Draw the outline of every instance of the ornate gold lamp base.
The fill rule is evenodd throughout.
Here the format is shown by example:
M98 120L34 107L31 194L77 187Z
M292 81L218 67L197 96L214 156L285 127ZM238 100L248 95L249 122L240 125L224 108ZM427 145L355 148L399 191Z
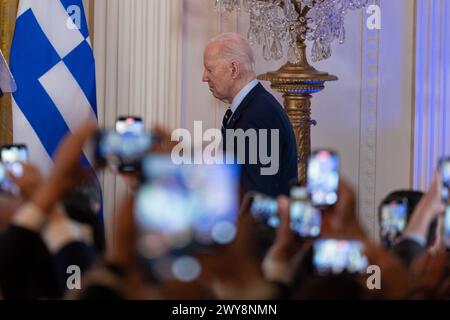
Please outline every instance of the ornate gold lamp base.
M306 166L308 158L311 152L311 125L315 125L315 121L311 120L311 102L312 94L324 90L324 82L339 80L336 76L321 72L312 67L307 61L305 52L306 46L302 43L298 43L298 48L300 51L300 60L297 64L288 63L283 66L277 71L259 75L257 79L271 82L271 88L283 94L285 111L286 110L294 130L297 142L298 164L298 177L301 184L306 183Z

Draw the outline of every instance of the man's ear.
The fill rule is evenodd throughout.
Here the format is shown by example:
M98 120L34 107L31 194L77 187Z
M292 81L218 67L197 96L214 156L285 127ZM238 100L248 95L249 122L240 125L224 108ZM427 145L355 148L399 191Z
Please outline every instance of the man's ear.
M231 64L232 79L237 79L239 77L240 73L240 63L237 61L232 61Z

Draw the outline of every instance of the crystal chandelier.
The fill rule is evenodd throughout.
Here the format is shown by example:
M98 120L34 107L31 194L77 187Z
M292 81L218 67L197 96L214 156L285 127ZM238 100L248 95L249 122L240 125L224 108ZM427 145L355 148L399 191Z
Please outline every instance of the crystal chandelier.
M331 45L336 39L342 44L345 40L344 18L348 10L360 9L368 4L369 0L214 0L216 8L219 12L229 12L236 11L240 13L244 10L250 14L250 27L248 31L248 40L251 45L256 43L262 46L263 56L266 60L279 60L284 56L282 43L287 42L288 61L295 64L300 62L301 54L297 45L298 41L304 42L309 41L313 42L312 51L312 58L314 62L327 59L331 56Z

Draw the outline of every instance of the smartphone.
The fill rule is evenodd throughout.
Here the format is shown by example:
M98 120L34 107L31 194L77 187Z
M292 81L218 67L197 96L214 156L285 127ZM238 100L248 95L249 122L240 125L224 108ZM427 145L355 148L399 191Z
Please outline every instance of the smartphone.
M364 245L361 241L350 240L324 239L314 240L313 247L313 268L315 272L321 275L334 274L340 274L344 273L349 274L356 274L366 272L368 265L368 260L364 252Z
M152 259L163 256L171 252L179 251L200 250L216 244L227 244L233 240L237 232L236 225L239 209L238 191L240 172L238 165L175 165L167 155L150 155L144 159L142 169L145 181L138 191L135 202L135 216L139 230L138 249L141 256Z
M444 238L445 244L447 249L450 249L450 205L448 206L447 206L444 217Z
M255 219L263 224L272 228L278 228L281 222L277 212L278 204L276 199L266 195L258 193L251 193L250 198L249 210L251 214Z
M311 204L311 202L307 200L296 200L292 199L290 205L290 226L293 231L299 236L303 238L314 238L319 236L321 228L321 212Z
M300 186L293 186L290 191L290 227L300 238L313 238L319 236L321 228L321 222L322 218L320 210L319 210L313 206L309 197L308 194L307 188Z
M156 139L154 135L146 133L136 134L121 134L115 131L109 130L98 132L96 139L95 146L95 156L97 165L101 167L107 165L118 170L118 171L127 173L140 171L141 167L141 162L144 157L150 150Z
M15 194L19 194L19 189L6 175L7 171L11 173L17 177L21 177L23 174L23 168L22 163L26 163L29 159L28 150L27 146L23 144L15 144L11 145L5 145L0 148L0 159L1 163L0 170L0 188L4 191Z
M335 152L328 150L320 150L312 153L312 154L308 161L307 172L307 186L311 199L312 204L317 207L327 207L335 205L338 199L338 194L337 192L339 180L339 158Z
M381 210L380 229L381 235L381 239L383 243L386 247L391 247L394 243L397 238L401 235L407 224L408 208L408 203L407 199L396 199L398 200L393 200L387 203L382 204Z
M6 173L7 173L5 165L2 163L0 163L0 189L6 191L8 191L6 187L5 189L5 184L8 179Z
M445 203L449 203L450 197L450 157L444 157L440 159L439 164L439 170L441 178L442 188L442 198Z
M140 117L132 116L122 116L118 118L117 119L115 125L115 129L117 133L121 134L140 135L144 133L145 131L144 123Z
M20 193L20 189L17 186L7 175L8 170L5 164L1 163L0 164L0 189L1 191L15 195L17 195Z
M28 162L28 149L26 145L22 144L14 144L12 145L5 145L0 148L0 161L5 165L6 169L11 172L16 176L22 176L23 172L23 168L21 163L25 163Z

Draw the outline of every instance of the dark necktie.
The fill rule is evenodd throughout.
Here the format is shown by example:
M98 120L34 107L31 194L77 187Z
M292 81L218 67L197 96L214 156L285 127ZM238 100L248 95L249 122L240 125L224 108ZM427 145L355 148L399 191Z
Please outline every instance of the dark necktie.
M226 112L223 119L222 124L222 129L221 127L222 135L226 135L225 134L226 127L230 118L232 114L233 113L231 109L229 108Z

